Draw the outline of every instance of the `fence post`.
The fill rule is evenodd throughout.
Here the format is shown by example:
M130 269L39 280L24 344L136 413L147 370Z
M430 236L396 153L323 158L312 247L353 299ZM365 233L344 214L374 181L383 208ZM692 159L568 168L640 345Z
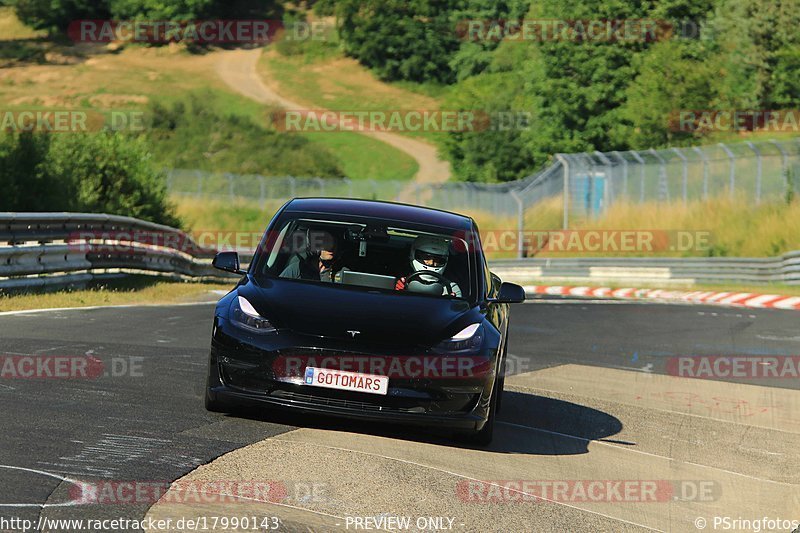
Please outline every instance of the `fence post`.
M628 180L628 161L622 156L620 152L614 150L612 153L622 164L623 168L623 196L627 198Z
M524 258L524 241L523 237L524 227L524 205L516 190L509 190L510 194L517 204L517 258Z
M729 158L730 162L729 179L729 193L732 200L735 194L735 162L736 158L732 151L723 143L719 143L719 145L726 153Z
M781 172L785 182L785 194L789 193L790 184L789 180L788 167L788 156L782 145L777 141L772 138L769 142L775 145L781 154L782 158Z
M344 180L348 186L348 198L353 198L353 185L352 181L348 178L343 178L343 182Z
M556 159L561 162L563 169L563 212L562 229L567 230L569 225L569 198L570 190L569 177L570 171L568 159L566 158L564 154L556 154Z
M630 151L634 158L640 166L640 203L644 203L645 193L645 166L646 164L644 160L637 151Z
M665 196L668 203L670 200L669 186L667 182L666 167L666 162L655 149L651 148L649 151L659 162L659 174L658 189L659 200L660 202Z
M261 208L259 209L264 210L265 206L265 180L263 176L259 175L257 177L259 181L260 195L259 203Z
M693 149L701 158L703 162L703 199L706 200L708 199L708 192L709 170L709 166L708 159L705 153L700 147L693 147Z
M677 147L673 147L672 149L678 156L682 161L682 191L683 203L686 204L688 200L688 160L685 156Z
M759 204L761 199L762 183L762 158L760 150L756 146L753 142L749 141L745 144L756 154L757 167L756 184L756 203Z

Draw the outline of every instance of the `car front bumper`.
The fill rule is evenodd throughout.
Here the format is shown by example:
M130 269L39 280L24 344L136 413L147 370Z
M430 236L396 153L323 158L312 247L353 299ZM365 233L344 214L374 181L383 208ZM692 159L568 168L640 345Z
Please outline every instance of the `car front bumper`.
M437 363L449 368L459 368L460 357L467 357L473 372L436 373L424 372L421 364L414 367L420 373L390 374L387 396L304 385L301 375L307 361L316 361L311 366L348 370L353 369L337 367L337 361L352 357L368 361L377 358L381 362L398 360L406 363L414 357L413 351L389 351L384 347L356 345L340 340L311 337L285 332L274 335L260 335L243 332L227 320L216 317L210 357L207 394L217 402L234 406L246 404L264 406L315 415L329 415L353 419L464 430L480 430L487 421L489 401L495 381L496 349L466 356L425 354L419 357L437 358Z

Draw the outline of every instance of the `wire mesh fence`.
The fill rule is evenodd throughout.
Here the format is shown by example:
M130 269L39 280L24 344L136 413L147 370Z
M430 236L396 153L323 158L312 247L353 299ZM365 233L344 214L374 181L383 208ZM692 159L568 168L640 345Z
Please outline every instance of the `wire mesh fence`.
M557 221L552 217L536 230L566 228L577 221L599 217L615 204L684 203L719 198L730 198L754 206L764 202L784 200L800 188L800 137L779 141L772 140L656 150L557 154L551 164L537 173L518 181L495 184L466 182L420 183L407 181L272 177L175 169L167 171L168 189L172 195L195 198L244 199L264 206L296 197L319 196L399 201L498 219L508 219L520 231L526 230L526 225L543 223L536 216L546 206L550 213L557 205Z
M562 154L558 156L564 165L568 183L569 196L566 219L573 217L598 216L615 203L623 201L636 204L651 202L687 202L722 197L738 199L751 205L783 199L800 186L800 138L789 141L765 141L658 150L600 153Z

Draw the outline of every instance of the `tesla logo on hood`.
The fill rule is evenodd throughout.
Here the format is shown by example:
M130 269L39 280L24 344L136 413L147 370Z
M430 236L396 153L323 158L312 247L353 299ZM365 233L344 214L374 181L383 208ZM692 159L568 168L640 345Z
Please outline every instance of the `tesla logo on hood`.
M348 330L347 332L350 336L354 338L356 335L361 333L360 331L354 330Z

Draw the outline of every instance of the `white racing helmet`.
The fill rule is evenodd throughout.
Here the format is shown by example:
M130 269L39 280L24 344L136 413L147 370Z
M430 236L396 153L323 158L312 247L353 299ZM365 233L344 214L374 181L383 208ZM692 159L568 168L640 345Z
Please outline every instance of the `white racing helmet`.
M423 235L416 238L411 247L410 255L413 271L427 271L442 274L446 268L449 252L449 243L444 239L431 236Z

